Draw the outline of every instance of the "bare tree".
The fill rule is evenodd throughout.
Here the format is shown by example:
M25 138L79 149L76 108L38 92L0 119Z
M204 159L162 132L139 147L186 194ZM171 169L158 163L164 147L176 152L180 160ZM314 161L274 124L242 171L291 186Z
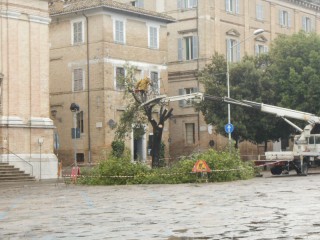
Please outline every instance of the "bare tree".
M149 94L149 99L143 99L139 92L135 91L135 84L137 81L134 74L136 69L134 67L126 66L126 76L121 76L116 80L121 83L122 83L125 89L124 97L128 99L128 104L125 111L122 115L119 123L116 130L116 137L119 139L124 139L128 133L132 131L132 126L136 126L138 128L144 129L143 127L148 121L151 125L153 130L153 139L151 148L152 164L152 168L160 167L160 162L161 146L164 124L169 119L172 114L173 109L167 110L166 105L160 102L161 97L155 95L151 97ZM156 120L153 115L156 106L160 106L159 114Z

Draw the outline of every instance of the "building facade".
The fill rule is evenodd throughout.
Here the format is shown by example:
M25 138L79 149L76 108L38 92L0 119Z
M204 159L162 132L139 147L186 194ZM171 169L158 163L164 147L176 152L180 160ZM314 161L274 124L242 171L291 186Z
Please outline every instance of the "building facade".
M135 1L125 0L118 0L130 4L165 13L175 18L176 22L168 25L168 95L172 96L184 93L189 93L203 89L197 78L197 72L203 68L210 61L210 57L216 52L227 56L230 63L238 61L246 54L253 55L267 52L272 41L280 34L292 34L302 30L308 32L313 31L320 32L319 6L309 2L300 0L225 0L221 1L203 0L155 0L147 1L139 0ZM170 121L170 152L172 157L189 154L195 151L201 151L213 147L218 148L228 145L227 138L215 134L211 126L205 123L201 114L197 112L186 102L172 103L174 114ZM245 156L263 154L264 146L257 146L244 141L240 146L241 155ZM263 28L263 33L256 36L253 35L254 31ZM236 121L231 110L231 122ZM238 47L232 48L236 43Z
M4 1L0 1L0 147L0 162L7 162L34 176L38 179L57 178L57 171L58 161L53 149L53 141L54 127L53 122L49 117L49 32L48 34L50 20L48 10L48 2L43 0L34 0L30 1L16 0L8 0Z
M158 93L167 88L167 23L172 22L172 18L163 14L108 0L72 0L63 2L59 1L50 2L50 14L52 21L50 27L50 99L51 115L57 128L60 142L59 147L59 157L63 162L65 166L78 163L93 163L98 161L111 151L111 144L114 139L116 126L129 101L124 94L124 86L120 79L125 76L130 68L135 67L134 74L137 80L146 76L150 77L153 83L153 87ZM145 134L140 139L133 139L134 132L135 126L126 142L126 146L131 150L132 159L145 161L149 158L147 151L152 130L149 126L145 126ZM78 104L79 109L73 112L69 109L72 103ZM168 139L168 127L164 127L164 138ZM159 114L155 112L155 117Z

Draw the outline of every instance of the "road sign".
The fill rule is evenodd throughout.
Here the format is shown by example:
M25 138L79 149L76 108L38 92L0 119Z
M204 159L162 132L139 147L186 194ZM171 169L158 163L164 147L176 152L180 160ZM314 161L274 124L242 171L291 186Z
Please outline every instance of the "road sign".
M230 123L229 123L225 125L225 129L226 133L232 133L234 129L234 126Z
M195 164L192 170L192 172L211 172L211 170L207 164L204 160L198 160Z

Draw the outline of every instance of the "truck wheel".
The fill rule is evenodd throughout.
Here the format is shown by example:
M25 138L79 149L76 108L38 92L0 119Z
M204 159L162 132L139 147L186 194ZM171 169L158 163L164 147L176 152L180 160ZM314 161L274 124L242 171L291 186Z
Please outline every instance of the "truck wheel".
M275 166L270 169L273 176L274 175L280 175L282 172L282 166Z

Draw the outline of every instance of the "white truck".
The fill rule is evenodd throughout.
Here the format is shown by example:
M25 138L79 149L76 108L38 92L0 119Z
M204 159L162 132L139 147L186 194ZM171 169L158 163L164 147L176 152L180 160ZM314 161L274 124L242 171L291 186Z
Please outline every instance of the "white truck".
M298 175L307 175L309 167L318 166L320 165L320 135L312 132L316 125L320 123L320 117L310 113L275 106L266 104L243 100L237 100L225 97L222 98L210 96L204 96L204 99L208 99L225 102L226 103L257 109L263 112L275 115L275 116L280 117L289 124L301 133L298 135L294 136L294 143L292 151L273 152L265 152L266 160L274 163L271 169L271 173L274 175L280 175L284 170L287 174L291 170L295 170ZM307 125L302 129L288 119L288 118L300 120L307 122Z
M226 97L219 97L208 95L199 92L188 94L168 97L165 95L160 95L142 104L141 106L159 104L166 104L175 101L182 101L180 100L199 102L205 100L219 101L230 104L238 105L259 110L263 112L275 115L276 117L280 117L301 133L294 137L293 151L270 152L266 152L266 161L272 162L271 173L274 175L279 175L284 172L287 173L291 170L295 170L298 175L307 175L309 167L320 166L320 133L311 133L318 123L320 127L320 117L310 113L275 106L246 100L237 100ZM308 124L302 129L288 119L288 118L300 120L307 122Z

